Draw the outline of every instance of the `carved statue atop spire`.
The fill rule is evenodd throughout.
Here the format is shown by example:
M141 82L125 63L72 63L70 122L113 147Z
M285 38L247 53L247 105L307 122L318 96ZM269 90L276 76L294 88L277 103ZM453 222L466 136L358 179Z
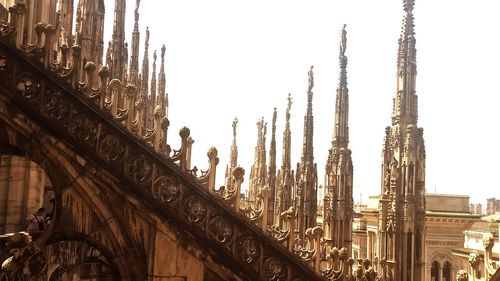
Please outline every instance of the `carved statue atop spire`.
M233 133L233 137L235 140L236 136L236 132L238 121L239 121L237 117L235 117L232 123Z
M313 66L311 66L309 71L308 72L308 92L311 92L313 87L314 87L314 79Z
M226 177L225 175L226 188L231 189L229 190L233 189L234 185L233 178L233 171L238 165L238 151L236 139L237 131L238 118L236 117L235 117L232 123L233 135L233 139L231 148L230 153L230 160L229 164L226 168Z
M286 121L289 122L290 117L290 113L292 102L291 94L289 92L288 96L288 100L287 98L288 102L286 112Z
M341 33L340 48L340 52L339 57L341 57L345 56L346 46L347 40L346 36L346 32L345 27L346 29L346 24L344 24Z
M352 244L351 240L352 234L353 208L353 169L351 151L348 146L349 140L349 128L348 124L349 106L349 98L347 84L347 58L345 54L347 40L345 23L340 34L339 77L339 83L336 92L336 98L334 118L335 122L333 131L332 146L329 150L325 171L325 185L324 208L323 224L325 232L325 240L328 246L340 248L345 247L350 251Z

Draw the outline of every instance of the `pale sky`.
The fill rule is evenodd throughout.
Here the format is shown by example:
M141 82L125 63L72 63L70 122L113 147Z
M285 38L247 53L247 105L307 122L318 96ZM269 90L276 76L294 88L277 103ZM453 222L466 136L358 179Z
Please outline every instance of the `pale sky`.
M313 103L315 160L318 165L318 177L323 185L326 158L332 141L336 87L338 82L339 33L343 24L347 24L348 79L350 99L350 139L354 168L354 200L358 203L361 192L365 203L368 195L377 195L380 189L381 156L384 128L390 125L392 99L395 94L397 45L403 13L402 0L323 0L255 0L251 1L217 0L155 1L142 0L140 11L141 45L141 66L145 29L148 25L151 31L150 52L166 44L166 79L170 105L168 142L175 148L180 148L178 130L183 126L189 127L194 141L192 163L202 170L208 168L206 153L210 146L217 147L220 159L216 186L223 185L225 167L228 162L232 135L231 123L234 117L239 117L238 134L239 163L246 171L244 186L248 187L248 177L252 163L257 132L256 121L263 116L268 123L268 150L273 107L278 109L277 135L278 169L281 164L281 147L287 94L292 93L292 164L300 161L303 130L303 118L306 108L307 74L310 65L314 65L315 79ZM486 203L486 197L500 197L500 185L495 175L500 172L500 139L498 131L500 92L497 82L500 78L500 16L500 0L416 0L414 13L417 44L417 93L419 97L419 126L423 127L426 146L426 192L471 195L471 203ZM130 44L135 0L127 2L127 40ZM106 0L106 37L110 37L112 28L113 0Z

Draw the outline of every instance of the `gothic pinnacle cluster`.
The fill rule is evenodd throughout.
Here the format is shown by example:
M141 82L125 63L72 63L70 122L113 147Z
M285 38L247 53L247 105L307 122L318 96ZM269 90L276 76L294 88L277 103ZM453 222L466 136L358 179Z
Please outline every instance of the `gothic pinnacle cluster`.
M423 280L425 266L424 268L425 202L425 149L423 137L423 129L417 126L418 107L415 83L416 79L416 43L414 31L413 14L414 0L403 0L404 14L398 51L397 64L397 84L396 95L393 101L392 124L386 130L383 149L382 170L382 181L379 220L378 251L380 258L387 261L389 274L397 280Z
M340 73L335 106L335 123L332 144L327 161L325 175L325 184L323 226L325 233L325 241L333 246L342 247L346 247L350 252L352 241L353 199L353 168L351 156L351 151L348 147L349 139L348 113L349 111L349 100L347 84L347 56L345 55L347 40L346 35L345 24L341 32L339 60Z
M306 114L304 117L304 130L301 161L297 164L296 179L296 190L295 199L297 200L298 228L299 236L303 240L305 232L307 228L315 227L317 224L316 220L317 216L317 191L318 187L317 176L317 166L314 162L313 145L313 133L314 129L313 122L312 102L313 94L312 90L314 86L314 77L313 66L311 66L308 75L307 106Z

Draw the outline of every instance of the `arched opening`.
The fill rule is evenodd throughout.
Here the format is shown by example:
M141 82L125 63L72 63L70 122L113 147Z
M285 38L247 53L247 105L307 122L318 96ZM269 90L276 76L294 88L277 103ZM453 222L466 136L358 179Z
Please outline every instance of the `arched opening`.
M10 154L16 150L8 146L2 145L0 148L0 233L10 233L22 231L27 231L32 234L45 231L49 226L53 218L55 207L55 195L52 182L42 167L27 157L13 154Z
M443 266L443 281L451 281L452 271L452 266L450 262L448 261L446 261Z
M110 281L119 280L119 276L116 271L105 256L96 248L85 241L75 240L66 240L52 243L47 246L46 250L47 262L47 280L52 281L75 280L102 281Z
M438 261L434 261L432 262L431 273L431 281L442 281L439 278L440 269L440 265Z

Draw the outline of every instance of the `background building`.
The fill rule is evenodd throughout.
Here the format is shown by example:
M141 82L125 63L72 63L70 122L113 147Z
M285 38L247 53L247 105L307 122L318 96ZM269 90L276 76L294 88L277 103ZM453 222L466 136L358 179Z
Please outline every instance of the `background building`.
M486 215L491 215L497 213L495 212L500 212L500 199L497 199L493 197L494 198L488 198L487 200L486 211Z
M458 270L467 268L468 262L453 255L452 251L463 247L465 240L464 235L464 231L469 230L473 224L480 222L480 216L471 214L469 207L469 197L462 195L451 195L426 193L426 200L425 229L426 233L424 243L425 261L425 275L423 280L454 280ZM377 242L379 234L378 229L378 223L379 209L378 204L379 196L370 196L368 206L361 211L362 218L354 218L353 245L353 257L367 257L373 260L380 259Z

